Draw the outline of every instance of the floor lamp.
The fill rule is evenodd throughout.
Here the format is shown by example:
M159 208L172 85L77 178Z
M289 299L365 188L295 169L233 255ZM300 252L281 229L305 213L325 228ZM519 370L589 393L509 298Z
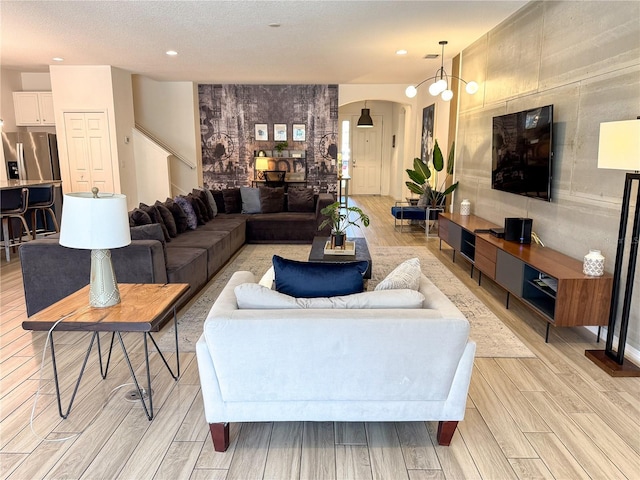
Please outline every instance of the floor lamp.
M600 124L598 160L598 168L626 170L636 173L626 173L614 274L610 312L605 350L586 350L585 355L609 374L616 377L628 376L640 376L640 368L632 363L623 359L631 310L634 278L635 274L640 228L640 118L635 120L611 122ZM623 271L623 264L631 199L634 183L636 192L635 208L631 233L630 248L627 271ZM624 291L617 348L613 349L614 336L620 296Z

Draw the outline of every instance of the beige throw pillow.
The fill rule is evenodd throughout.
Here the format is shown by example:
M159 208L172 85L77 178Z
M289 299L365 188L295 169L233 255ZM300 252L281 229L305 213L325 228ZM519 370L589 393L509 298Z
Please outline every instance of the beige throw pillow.
M420 280L422 274L419 259L417 258L412 258L400 264L390 273L375 287L375 291L399 289L404 289L419 290Z
M404 289L375 292L366 292L348 295L331 297L299 298L280 293L260 284L250 283L237 285L234 290L239 309L372 309L390 309L407 308L411 309L422 308L424 297L420 292Z

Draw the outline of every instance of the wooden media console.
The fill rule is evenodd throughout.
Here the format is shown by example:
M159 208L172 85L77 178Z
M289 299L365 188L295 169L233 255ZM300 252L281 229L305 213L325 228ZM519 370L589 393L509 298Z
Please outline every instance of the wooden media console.
M487 276L507 291L506 307L508 308L510 294L515 295L547 321L545 341L548 341L549 327L598 326L608 326L613 280L612 275L605 273L601 278L584 275L582 262L546 247L535 244L522 244L495 237L487 232L492 228L500 227L474 215L464 216L442 212L439 217L440 248L443 240L454 249L454 258L457 251L472 264L471 276L474 268L480 271L477 283L481 283L482 275Z

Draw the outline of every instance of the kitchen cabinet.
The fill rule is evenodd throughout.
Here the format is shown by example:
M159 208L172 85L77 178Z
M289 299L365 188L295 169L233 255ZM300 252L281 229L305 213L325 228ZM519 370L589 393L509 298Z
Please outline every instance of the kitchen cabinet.
M54 113L52 92L39 92L32 91L28 92L13 92L14 106L17 126L40 126L55 125L55 117Z

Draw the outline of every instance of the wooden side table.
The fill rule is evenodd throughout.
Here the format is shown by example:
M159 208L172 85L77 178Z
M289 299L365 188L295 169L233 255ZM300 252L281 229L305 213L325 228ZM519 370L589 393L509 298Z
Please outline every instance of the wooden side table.
M97 343L101 375L103 379L107 376L114 340L118 339L145 412L149 420L153 420L153 406L147 337L151 340L172 377L177 380L180 374L176 306L181 297L189 290L189 284L120 284L121 303L110 307L98 308L89 306L89 285L83 288L30 317L22 325L25 330L48 331L50 336L52 361L59 414L64 420L68 417L94 343ZM82 331L93 332L81 369L66 412L62 410L53 336L53 331ZM145 402L144 393L137 380L122 338L121 332L143 332L149 405ZM159 331L161 320L173 310L176 347L176 372L174 373L150 333ZM99 335L102 332L112 332L106 365L104 369Z

